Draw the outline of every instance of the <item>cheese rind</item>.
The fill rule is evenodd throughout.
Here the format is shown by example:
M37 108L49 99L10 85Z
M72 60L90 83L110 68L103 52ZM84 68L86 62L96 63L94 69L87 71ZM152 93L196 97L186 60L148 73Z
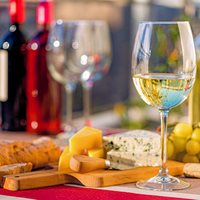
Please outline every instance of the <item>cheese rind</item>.
M75 134L69 139L70 152L72 152L75 154L85 154L86 151L91 149L98 148L102 147L102 131L98 129L89 127L84 127Z

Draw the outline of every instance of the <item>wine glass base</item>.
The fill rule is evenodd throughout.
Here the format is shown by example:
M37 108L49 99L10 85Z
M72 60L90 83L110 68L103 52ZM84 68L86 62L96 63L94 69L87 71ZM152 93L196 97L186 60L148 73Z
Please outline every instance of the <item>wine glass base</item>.
M184 181L172 176L158 176L160 175L153 177L147 180L143 180L139 181L136 183L136 187L141 188L139 189L144 189L160 191L169 191L185 189L189 187L190 187L190 183Z

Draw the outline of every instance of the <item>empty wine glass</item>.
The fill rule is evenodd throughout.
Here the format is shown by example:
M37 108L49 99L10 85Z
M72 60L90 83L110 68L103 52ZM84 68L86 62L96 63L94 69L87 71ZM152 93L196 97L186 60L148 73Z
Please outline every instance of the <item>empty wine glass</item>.
M190 186L190 184L180 179L169 175L168 169L166 164L167 156L167 149L166 145L167 135L167 123L168 113L170 109L182 103L188 96L191 90L195 80L196 66L195 48L194 47L193 38L190 26L188 22L142 22L139 26L135 41L133 52L133 58L132 69L133 81L138 92L141 97L147 104L155 107L159 110L161 118L161 165L157 176L149 179L137 182L136 186L140 188L155 190L162 190L167 191L186 188Z
M49 36L47 47L48 56L47 54L48 62L48 68L50 72L50 73L54 79L64 85L67 94L66 115L66 122L64 130L66 134L65 135L66 138L68 138L75 132L75 128L72 123L72 113L73 109L72 100L72 95L76 88L76 85L82 72L81 69L75 68L72 66L67 64L68 56L69 55L72 48L73 42L75 35L78 31L72 24L71 22L65 22L61 20L58 20L52 27L50 31Z
M88 38L89 42L88 40L87 46L83 51L81 57L81 65L86 66L89 70L84 71L81 76L81 81L83 88L83 109L84 113L85 125L92 126L92 123L90 119L90 109L91 107L90 98L91 100L90 93L94 85L94 82L100 80L104 75L108 73L110 67L111 59L111 45L109 28L108 24L104 21L98 20L94 20L96 21L90 21L86 22L89 23L90 27L84 27L88 29L86 30L85 28L85 33ZM76 54L79 52L73 52ZM79 55L76 56L79 57Z
M107 62L108 56L110 62L110 43L107 43L109 35L107 23L103 21L97 20L84 20L68 21L58 20L53 26L50 32L49 37L47 48L48 52L48 65L50 73L53 78L64 85L67 93L67 112L66 110L67 115L66 130L65 128L66 135L71 136L74 132L74 128L72 124L72 94L76 87L77 82L81 81L85 88L91 88L92 81L97 79L97 77L100 78L102 74L106 73L109 65L107 65L108 61ZM88 100L86 107L88 111L89 109Z

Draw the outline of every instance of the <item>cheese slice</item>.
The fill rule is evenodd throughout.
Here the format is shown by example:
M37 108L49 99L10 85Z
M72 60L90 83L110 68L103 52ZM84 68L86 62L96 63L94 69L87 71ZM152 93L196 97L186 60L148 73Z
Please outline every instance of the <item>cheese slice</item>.
M98 148L102 147L102 131L98 129L89 127L84 127L75 134L69 139L70 152L74 153L75 154L86 154L88 150L96 148Z

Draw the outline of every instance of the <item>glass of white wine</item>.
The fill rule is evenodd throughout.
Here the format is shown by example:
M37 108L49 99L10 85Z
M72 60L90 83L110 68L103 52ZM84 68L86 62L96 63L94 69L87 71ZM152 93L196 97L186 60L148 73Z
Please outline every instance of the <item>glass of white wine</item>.
M145 189L168 191L187 188L191 185L190 184L169 174L166 163L167 159L167 149L166 145L167 137L167 121L169 110L174 107L182 103L188 96L194 84L196 71L196 60L194 44L190 24L182 21L183 22L142 22L139 26L134 45L132 58L132 78L138 93L146 104L156 107L159 110L161 118L161 166L158 175L147 180L142 180L136 183L137 187Z

